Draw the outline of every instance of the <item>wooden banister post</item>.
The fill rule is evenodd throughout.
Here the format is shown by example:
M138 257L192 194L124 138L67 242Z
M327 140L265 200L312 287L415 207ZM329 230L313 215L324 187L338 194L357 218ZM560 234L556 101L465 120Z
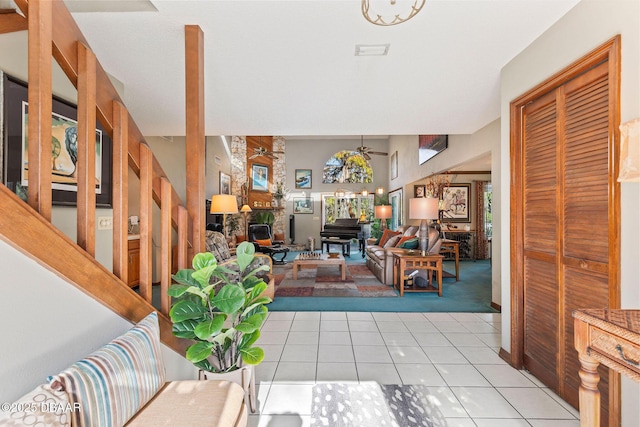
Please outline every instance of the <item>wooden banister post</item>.
M128 142L129 128L128 124L129 114L125 107L119 101L113 101L113 115L114 125L113 132L112 193L113 215L113 273L126 283L128 283L128 242L127 238L128 230Z
M192 258L193 254L204 251L205 211L205 176L206 172L205 163L204 105L204 38L202 30L196 25L186 25L185 29L186 121L186 206L193 223L191 240L192 244L192 252L188 258Z
M153 214L153 198L152 193L153 169L152 165L153 159L153 155L149 147L145 144L140 144L140 278L139 291L141 296L148 302L152 302L153 258L152 230Z
M77 156L77 163L74 173L78 182L77 195L77 242L86 252L95 257L95 249L96 177L96 58L92 51L82 43L78 43L78 95L77 138L76 142Z
M165 176L161 180L161 231L161 288L161 312L168 315L170 308L170 300L167 292L171 283L172 261L172 187L170 182Z
M50 221L52 197L51 189L52 161L52 2L45 0L31 0L28 4L28 77L29 81L28 92L28 142L28 203L45 218Z

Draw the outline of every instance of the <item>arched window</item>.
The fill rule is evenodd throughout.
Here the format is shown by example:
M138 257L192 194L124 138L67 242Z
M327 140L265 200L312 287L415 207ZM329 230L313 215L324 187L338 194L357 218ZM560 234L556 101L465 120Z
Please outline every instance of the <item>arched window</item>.
M371 183L373 173L368 161L357 151L344 150L335 154L326 162L323 173L323 183Z

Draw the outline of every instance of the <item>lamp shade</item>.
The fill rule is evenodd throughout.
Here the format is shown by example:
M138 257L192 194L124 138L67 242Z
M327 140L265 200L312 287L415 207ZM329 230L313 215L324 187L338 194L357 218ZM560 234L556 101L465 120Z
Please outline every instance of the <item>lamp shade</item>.
M215 214L229 214L238 213L238 208L237 203L236 196L232 195L213 195L211 198L211 202L210 213Z
M241 207L240 212L245 213L252 212L252 210L249 205L246 204Z
M387 219L392 217L392 210L390 205L378 205L380 206L375 206L375 218L382 219Z
M414 198L410 199L410 204L409 215L410 219L437 219L439 211L439 200L436 198L431 197L427 198Z

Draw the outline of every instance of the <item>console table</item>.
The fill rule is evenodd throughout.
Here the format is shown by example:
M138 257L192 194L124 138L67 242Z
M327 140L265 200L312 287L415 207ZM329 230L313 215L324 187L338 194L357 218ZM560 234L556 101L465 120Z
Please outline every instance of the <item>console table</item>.
M459 255L460 259L470 259L475 260L475 246L476 230L461 230L457 229L453 230L442 230L446 240L455 240L459 242Z
M455 260L455 276L447 271L443 271L443 277L455 277L456 281L459 281L459 250L460 242L456 240L442 239L440 251L441 255L442 254L452 255Z
M574 323L575 347L578 352L581 366L579 374L581 381L579 392L580 420L581 427L600 427L600 394L597 387L600 379L597 369L599 364L603 364L612 370L623 374L635 381L640 383L640 310L600 309L587 309L573 311Z

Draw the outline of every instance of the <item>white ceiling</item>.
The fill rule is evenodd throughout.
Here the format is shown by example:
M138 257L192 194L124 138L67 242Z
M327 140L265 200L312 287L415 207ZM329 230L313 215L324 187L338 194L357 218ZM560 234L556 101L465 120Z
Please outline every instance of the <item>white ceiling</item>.
M500 116L500 70L504 65L576 4L578 0L428 0L423 10L408 22L392 27L377 27L361 17L359 0L302 0L276 1L215 0L201 1L151 0L157 11L97 12L73 12L74 16L105 69L125 85L125 102L144 135L185 135L184 58L184 24L198 24L204 32L205 65L205 131L207 135L363 135L467 134L474 132ZM103 4L121 4L117 10L134 9L149 2L79 0L68 3L76 10L89 3L91 9L105 10ZM355 57L355 44L388 44L389 55L381 57Z

